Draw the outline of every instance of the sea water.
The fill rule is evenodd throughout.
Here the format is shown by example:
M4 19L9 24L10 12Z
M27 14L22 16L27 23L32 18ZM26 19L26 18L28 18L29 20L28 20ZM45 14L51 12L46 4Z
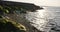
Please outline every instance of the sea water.
M60 30L59 26L60 26L60 7L44 7L44 9L40 10L36 10L36 12L27 12L26 16L26 20L27 18L31 23L30 24L36 28L41 31L48 32L57 32L55 30L59 30ZM54 30L51 30L53 28L56 27L56 29ZM58 29L58 28L59 28L59 29Z

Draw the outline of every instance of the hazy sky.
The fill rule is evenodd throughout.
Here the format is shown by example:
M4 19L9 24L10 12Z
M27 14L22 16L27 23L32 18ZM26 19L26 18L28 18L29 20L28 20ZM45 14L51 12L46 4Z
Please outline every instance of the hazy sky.
M22 2L33 3L40 6L60 6L60 0L8 0L11 1L15 1Z

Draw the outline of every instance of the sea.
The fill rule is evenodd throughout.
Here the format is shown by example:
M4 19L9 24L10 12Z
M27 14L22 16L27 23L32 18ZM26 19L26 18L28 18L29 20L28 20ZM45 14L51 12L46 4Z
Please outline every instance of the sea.
M28 19L29 20L31 25L35 27L37 29L41 31L48 32L60 32L60 7L42 7L44 8L40 10L36 10L36 12L27 12L26 17L25 15L26 19Z

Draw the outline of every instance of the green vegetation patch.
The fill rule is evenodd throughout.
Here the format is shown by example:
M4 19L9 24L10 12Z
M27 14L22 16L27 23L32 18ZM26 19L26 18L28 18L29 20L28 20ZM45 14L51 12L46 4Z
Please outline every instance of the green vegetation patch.
M12 21L9 19L4 19L0 18L0 32L26 32L26 30L25 26L22 25L22 24Z

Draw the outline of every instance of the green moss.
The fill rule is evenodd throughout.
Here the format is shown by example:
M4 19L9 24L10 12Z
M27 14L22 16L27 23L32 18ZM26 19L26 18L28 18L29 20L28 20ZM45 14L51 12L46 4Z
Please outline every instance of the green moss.
M21 24L7 19L0 19L0 32L25 32L26 30L25 26L24 26Z

